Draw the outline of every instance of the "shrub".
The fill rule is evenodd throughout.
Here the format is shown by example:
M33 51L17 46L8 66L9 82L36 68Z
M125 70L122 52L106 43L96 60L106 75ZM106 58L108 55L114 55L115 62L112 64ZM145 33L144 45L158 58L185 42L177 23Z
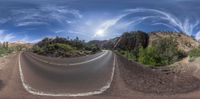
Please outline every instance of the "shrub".
M36 45L32 47L32 51L35 53L42 54L44 51L42 48Z
M139 57L138 62L139 62L146 65L155 65L153 66L158 65L159 58L156 53L156 49L153 47L149 47L145 49L141 47L139 51Z
M158 66L163 65L168 65L173 63L184 57L184 52L179 50L177 45L178 45L176 40L172 38L163 38L165 39L160 39L154 42L152 46L145 49L144 48L140 48L139 53L139 57L138 62L142 63L142 64Z
M200 45L199 47L192 49L189 53L189 57L192 58L200 57Z
M86 43L83 41L79 40L78 36L77 38L73 40L73 39L70 40L65 38L57 37L55 38L45 38L41 41L34 45L32 49L33 52L36 53L48 56L60 57L81 56L86 54L95 53L101 50L100 49L97 45L96 47L96 45L86 46Z
M96 52L100 51L100 49L97 44L92 44L94 45L88 45L85 49L85 50L92 51L92 53L96 53Z

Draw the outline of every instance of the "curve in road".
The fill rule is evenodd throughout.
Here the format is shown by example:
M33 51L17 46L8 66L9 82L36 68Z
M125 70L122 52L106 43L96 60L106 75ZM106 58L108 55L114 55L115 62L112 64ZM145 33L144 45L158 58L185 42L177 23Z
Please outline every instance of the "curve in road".
M35 58L31 57L29 53L24 52L19 54L19 65L20 77L23 85L26 90L27 91L32 94L36 95L51 96L87 96L91 95L100 94L107 90L110 86L112 82L114 74L115 68L115 58L114 54L110 51L104 51L103 53L99 54L96 57L92 56L88 56L86 59L85 57L81 58L74 58L74 60L72 61L78 61L78 64L74 63L69 63L71 60L69 61L68 59L68 64L76 64L76 66L64 67L57 66L54 64L50 64L43 62L39 61L35 59L37 56L34 56ZM49 59L46 61L50 60L51 61L55 59ZM83 61L81 63L79 60ZM40 57L38 56L38 60ZM64 63L59 63L62 64Z

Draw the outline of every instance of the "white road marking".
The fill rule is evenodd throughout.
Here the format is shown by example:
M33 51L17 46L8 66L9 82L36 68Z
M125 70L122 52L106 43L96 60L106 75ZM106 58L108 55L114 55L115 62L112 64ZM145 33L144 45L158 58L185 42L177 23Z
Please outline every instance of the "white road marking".
M97 57L90 60L77 63L76 63L68 64L72 66L75 65L79 65L91 62L96 60L102 57L108 53L108 51L105 51L104 54L101 55Z
M27 84L25 82L23 73L21 64L20 60L21 62L21 52L19 55L19 59L18 61L19 65L20 79L21 77L22 84L25 89L25 90L31 94L35 95L48 96L66 96L70 97L83 96L89 96L103 93L105 91L109 88L110 88L112 82L114 77L115 68L116 62L116 57L114 54L113 66L111 75L111 79L108 81L106 85L99 89L95 91L82 93L78 93L74 94L70 93L62 93L58 94L54 93L49 93L43 92L33 88Z
M42 59L37 58L34 56L30 55L30 56L39 61L45 63L53 65L64 66L72 66L79 65L91 62L96 60L102 57L108 53L108 51L103 51L105 52L101 55L97 57L90 60L85 61L77 63L65 64L52 63Z

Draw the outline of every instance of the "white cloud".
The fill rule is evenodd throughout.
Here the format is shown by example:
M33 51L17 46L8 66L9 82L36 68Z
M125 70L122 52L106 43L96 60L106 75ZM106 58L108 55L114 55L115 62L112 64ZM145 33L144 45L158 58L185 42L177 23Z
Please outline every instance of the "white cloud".
M132 12L129 14L133 14L141 12L145 13L150 12L156 15L153 16L156 21L158 21L158 23L152 23L154 24L161 25L161 24L171 28L175 30L175 31L179 30L177 31L181 31L187 34L188 35L192 35L194 31L194 30L197 26L198 24L199 26L199 22L198 19L195 23L191 22L192 21L186 18L184 21L182 21L175 16L169 13L159 10L153 9L149 9L140 8L136 9L129 9L125 11L128 12ZM164 21L166 22L161 22Z
M0 24L2 24L6 23L9 19L7 19L1 18L0 20Z
M37 43L43 39L41 38L37 39L35 39L28 42L30 43Z
M200 35L200 29L196 30L198 28L199 24L199 20L197 20L194 22L187 18L184 20L183 21L181 20L177 17L172 14L161 10L151 9L139 8L135 8L137 9L130 9L123 11L123 13L122 14L118 16L107 20L102 23L97 30L100 30L104 32L108 31L111 27L118 25L121 25L117 27L121 27L126 28L129 26L133 26L132 27L146 21L151 19L151 21L149 25L163 25L169 28L170 28L175 31L179 32L183 32L190 36L193 34L195 34ZM142 16L133 16L133 19L128 21L124 21L128 15L129 17L134 14L137 15L137 13L149 13ZM123 20L123 22L120 21ZM96 35L97 34L93 35L96 36ZM194 32L197 31L199 32ZM196 37L197 38L200 36Z
M16 24L17 27L25 26L36 25L48 25L48 23L44 22L36 22L32 21L34 22L21 22Z
M13 18L11 19L15 21L16 26L20 26L37 25L44 25L51 24L52 21L56 21L63 24L69 24L73 23L74 19L78 19L82 18L82 15L81 15L79 10L74 9L70 9L66 7L62 6L46 5L48 6L41 6L38 8L19 9L17 9L11 10ZM70 17L73 16L75 17Z
M57 33L55 34L66 32L63 30L58 30L54 32Z
M124 17L128 15L128 13L124 13L126 14L119 15L119 16L112 19L107 20L105 21L101 24L99 26L96 31L96 32L93 36L93 37L100 36L98 35L100 30L102 33L106 33L109 28L115 25L116 25L116 23L122 19Z
M4 30L0 30L0 42L10 41L16 37L14 35L10 33L6 33L6 31Z

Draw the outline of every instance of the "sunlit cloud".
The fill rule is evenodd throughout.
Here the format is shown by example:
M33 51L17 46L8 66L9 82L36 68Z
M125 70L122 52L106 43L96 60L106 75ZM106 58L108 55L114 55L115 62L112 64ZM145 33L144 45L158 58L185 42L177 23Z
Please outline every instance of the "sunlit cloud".
M127 15L128 15L128 13L124 13L126 14L123 14L115 18L108 20L106 20L101 24L99 26L96 30L96 32L93 37L99 36L103 36L107 34L105 34L109 28L115 25L116 25L117 22L121 20L121 19Z
M6 31L4 30L0 30L0 42L3 42L10 41L16 37L14 35L10 33L6 33Z
M181 21L180 19L173 15L167 12L159 10L153 9L149 9L140 8L136 9L130 9L125 11L130 12L131 12L131 14L142 12L145 13L150 12L156 15L153 16L153 17L157 17L155 18L158 23L151 23L155 25L155 24L160 25L164 25L168 27L173 28L176 32L177 30L185 33L186 33L186 34L191 36L194 32L194 29L199 25L199 21L197 19L197 21L193 23L192 21L191 23L191 20L186 18L184 21ZM151 15L151 19L152 17Z
M130 26L135 27L133 26L139 25L142 23L147 21L148 20L154 20L150 22L149 23L150 26L161 25L169 28L173 30L173 31L186 33L186 34L190 36L195 35L200 32L200 29L197 30L197 29L199 25L199 20L193 21L188 18L185 18L185 20L180 20L179 18L172 14L161 10L153 9L137 8L135 9L128 9L124 11L123 12L122 14L117 17L112 18L104 21L99 27L96 31L95 35L93 36L99 36L106 32L110 29L114 26L119 25L120 25L120 27L126 28ZM138 14L137 13L152 13L150 14L149 14L141 16L133 16ZM132 20L129 19L129 21L123 21L126 20L127 16L132 16ZM197 36L196 38L198 38Z

